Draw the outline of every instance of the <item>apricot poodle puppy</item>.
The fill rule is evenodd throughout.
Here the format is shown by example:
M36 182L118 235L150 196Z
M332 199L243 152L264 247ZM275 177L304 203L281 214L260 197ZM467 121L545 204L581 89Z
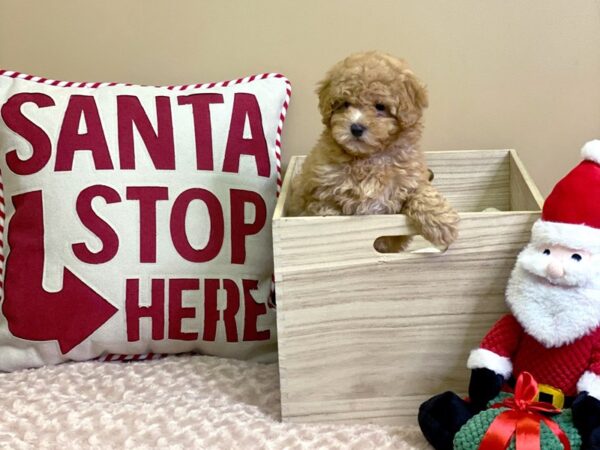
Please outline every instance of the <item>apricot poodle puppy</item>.
M325 128L318 142L306 159L299 174L293 179L289 211L290 215L335 215L404 214L418 226L424 238L438 246L448 246L456 239L459 217L442 196L430 183L424 156L419 147L422 130L422 113L428 103L426 88L407 66L404 61L380 52L367 52L352 55L335 65L318 86L319 106ZM378 239L376 250L390 252L404 250L410 239L405 237Z

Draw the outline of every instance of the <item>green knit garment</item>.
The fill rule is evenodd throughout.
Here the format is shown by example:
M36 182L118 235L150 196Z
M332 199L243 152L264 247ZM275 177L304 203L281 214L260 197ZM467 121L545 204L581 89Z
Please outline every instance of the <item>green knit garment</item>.
M472 418L459 430L454 439L454 450L477 450L484 435L495 418L509 408L491 408L481 412ZM581 439L579 434L572 421L571 409L565 409L562 413L548 417L559 425L559 426L568 437L572 450L580 450L581 444ZM548 427L542 422L540 426L541 443L540 448L543 450L564 450L563 446L560 441ZM488 407L499 402L513 395L512 394L502 393L488 404ZM515 450L515 437L513 435L508 450Z

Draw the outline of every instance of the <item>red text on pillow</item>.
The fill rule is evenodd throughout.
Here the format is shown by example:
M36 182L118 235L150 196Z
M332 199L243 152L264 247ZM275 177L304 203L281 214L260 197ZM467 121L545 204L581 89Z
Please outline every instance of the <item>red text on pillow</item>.
M139 133L155 168L159 170L175 170L174 134L171 109L171 98L164 96L155 96L157 129L155 130L137 97L121 95L116 100L119 163L121 170L132 170L136 168L133 135L134 127ZM82 151L91 152L96 170L110 170L114 169L100 116L93 96L72 95L69 100L57 140L55 171L71 171L76 152ZM246 93L235 93L222 171L238 174L241 155L253 156L257 169L257 175L269 178L271 169L268 151L262 125L262 118L256 96ZM25 160L20 159L16 150L9 151L6 156L9 168L15 173L21 175L31 175L43 169L50 160L52 149L50 138L45 131L24 115L21 109L24 104L31 103L40 108L55 107L55 101L44 93L19 93L10 97L2 107L0 114L8 127L30 143L33 151L31 156ZM178 107L192 106L190 113L194 119L197 170L213 170L211 126L209 105L222 103L221 94L193 94L178 97ZM247 122L251 132L251 138L243 136ZM78 133L82 119L86 126L86 133Z

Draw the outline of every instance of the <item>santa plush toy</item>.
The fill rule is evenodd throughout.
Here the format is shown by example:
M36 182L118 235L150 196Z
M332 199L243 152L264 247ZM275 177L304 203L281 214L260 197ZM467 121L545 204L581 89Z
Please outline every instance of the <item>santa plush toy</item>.
M438 450L452 450L454 437L464 424L481 411L485 410L501 390L510 390L518 376L528 371L539 384L539 401L551 403L560 408L571 409L573 424L580 433L583 449L600 449L600 139L586 143L582 150L583 161L557 184L545 202L541 219L534 224L530 243L519 255L507 287L506 298L510 313L499 320L484 338L479 348L471 352L466 366L472 370L469 388L469 398L465 401L452 392L440 394L422 404L419 413L419 423L426 438Z

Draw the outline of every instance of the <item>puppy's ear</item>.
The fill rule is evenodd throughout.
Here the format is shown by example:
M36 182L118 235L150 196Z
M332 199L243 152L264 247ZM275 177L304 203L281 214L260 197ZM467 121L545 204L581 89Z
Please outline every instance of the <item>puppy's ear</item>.
M409 127L413 125L422 117L423 111L428 105L428 97L426 87L410 70L404 70L400 79L400 83L398 87L399 95L399 102L396 115L403 127Z
M316 92L318 96L319 102L319 108L321 115L323 124L328 125L330 121L333 111L334 106L330 88L331 86L331 78L332 77L328 76L318 84Z

